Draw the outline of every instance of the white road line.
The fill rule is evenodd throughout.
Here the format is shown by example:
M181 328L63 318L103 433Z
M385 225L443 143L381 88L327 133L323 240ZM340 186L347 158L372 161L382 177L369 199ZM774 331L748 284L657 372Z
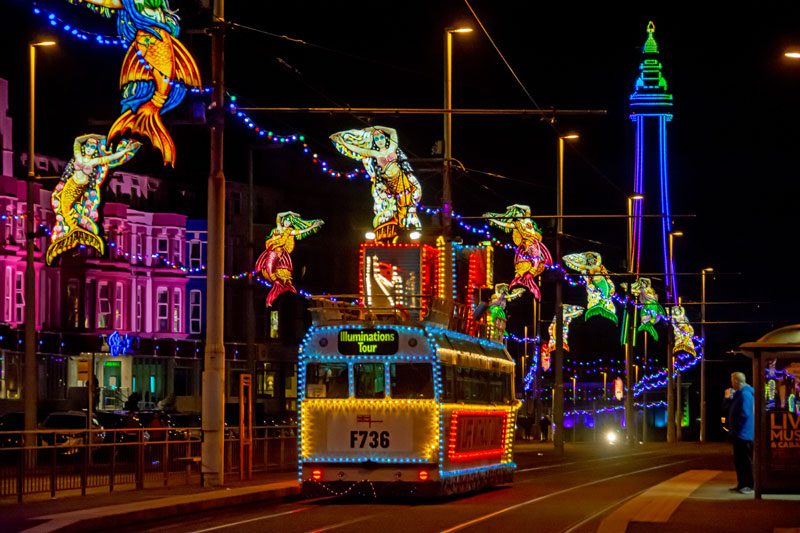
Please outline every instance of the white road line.
M272 518L294 514L300 512L314 508L309 506L295 509L288 511L254 518L225 524L208 528L193 531L192 533L201 533L218 530L243 524L250 523L262 520L266 520Z
M649 487L636 493L616 501L603 509L593 514L569 528L560 533L570 533L613 508L619 506L619 505L640 495L649 489Z
M688 462L690 460L684 460L665 464L616 475L585 483L522 502L499 510L458 525L442 531L441 533L450 533L467 527L505 513L525 506L540 501L578 489L606 482L612 480L636 474L660 469L679 464Z
M587 460L585 461L580 461L581 464L600 461L629 457L658 453L655 451L649 451L647 452L642 452L634 454L626 454L606 457ZM518 469L514 472L519 473L556 468L560 466L564 466L578 464L578 460L573 462L561 463L550 465L522 469Z
M322 528L311 530L307 533L320 533L325 531L329 531L335 529L355 523L369 519L376 515L368 515L365 516L331 525L322 527Z

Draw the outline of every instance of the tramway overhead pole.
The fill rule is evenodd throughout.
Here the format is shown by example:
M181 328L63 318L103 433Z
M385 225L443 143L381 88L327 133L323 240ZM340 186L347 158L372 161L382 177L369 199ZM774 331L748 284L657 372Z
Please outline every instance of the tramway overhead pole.
M204 359L202 406L202 420L203 438L201 450L201 466L205 481L211 486L221 486L224 482L224 371L225 359L224 336L224 253L226 189L223 166L224 118L224 99L225 95L224 74L224 0L214 0L213 14L214 23L211 29L212 75L213 93L210 118L211 131L210 148L210 171L208 181L208 220L207 301L206 337Z

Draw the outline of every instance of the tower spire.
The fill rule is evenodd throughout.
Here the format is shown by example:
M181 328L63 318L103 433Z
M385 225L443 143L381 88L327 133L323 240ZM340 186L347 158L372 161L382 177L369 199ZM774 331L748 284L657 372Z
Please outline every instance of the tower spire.
M662 65L659 60L659 52L657 43L654 37L655 25L653 21L649 21L647 28L647 38L642 49L643 58L639 66L639 75L636 81L634 91L630 97L631 113L660 114L669 115L673 102L673 96L668 92L666 79L662 76Z

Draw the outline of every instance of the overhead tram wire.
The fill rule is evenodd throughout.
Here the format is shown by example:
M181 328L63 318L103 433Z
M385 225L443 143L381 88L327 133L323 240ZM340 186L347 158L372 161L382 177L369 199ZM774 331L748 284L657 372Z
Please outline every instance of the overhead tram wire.
M505 65L525 94L539 112L543 110L536 101L495 42L468 0L463 0L483 32ZM614 188L620 193L625 194L623 190L607 176L580 151L572 147L579 156L590 168L596 172ZM553 121L547 121L556 136L560 135ZM557 115L557 111L553 110L553 119Z

